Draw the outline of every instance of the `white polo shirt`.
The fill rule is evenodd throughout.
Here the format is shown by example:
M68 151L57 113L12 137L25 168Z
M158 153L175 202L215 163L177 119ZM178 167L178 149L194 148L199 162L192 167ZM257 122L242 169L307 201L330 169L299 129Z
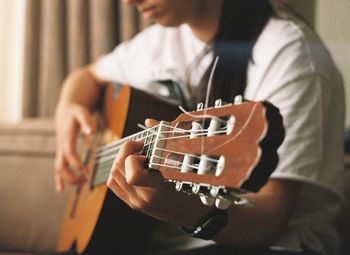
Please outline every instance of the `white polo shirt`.
M303 187L285 235L271 248L295 251L299 251L304 247L329 255L338 254L338 239L335 227L333 222L342 202L342 143L344 123L344 95L342 79L329 54L318 37L300 21L271 18L258 40L253 51L254 63L250 63L248 69L248 79L244 97L250 100L268 100L279 108L284 120L286 135L283 143L278 150L279 163L271 178L294 180L305 183ZM127 83L144 90L158 93L159 87L153 81L171 79L181 84L189 101L195 96L197 84L213 58L210 47L197 39L186 24L176 28L165 28L155 24L136 36L133 40L121 44L111 53L101 57L96 64L97 74L103 79L114 82ZM155 233L154 241L161 254L178 249L191 248L206 245L213 242L186 237L174 226L168 225Z

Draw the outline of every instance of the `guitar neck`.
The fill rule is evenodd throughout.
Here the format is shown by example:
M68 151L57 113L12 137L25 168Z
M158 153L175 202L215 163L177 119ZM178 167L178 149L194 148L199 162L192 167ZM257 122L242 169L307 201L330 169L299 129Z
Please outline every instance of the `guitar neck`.
M93 178L92 185L95 186L105 184L108 179L111 167L112 167L115 158L124 143L128 141L140 141L144 143L142 150L139 152L144 155L149 159L152 155L152 152L156 141L159 128L159 124L153 127L123 138L112 143L100 146L96 149L95 164L94 163Z

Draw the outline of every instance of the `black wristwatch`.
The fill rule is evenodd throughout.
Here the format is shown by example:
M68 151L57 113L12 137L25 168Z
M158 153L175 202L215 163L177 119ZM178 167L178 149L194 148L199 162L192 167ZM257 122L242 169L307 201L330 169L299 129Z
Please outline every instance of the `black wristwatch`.
M192 229L186 228L181 226L181 229L188 235L192 237L201 238L199 239L209 240L211 239L226 226L227 222L227 208L226 210L222 210L215 208L214 212L209 215L209 217L205 218L198 226Z

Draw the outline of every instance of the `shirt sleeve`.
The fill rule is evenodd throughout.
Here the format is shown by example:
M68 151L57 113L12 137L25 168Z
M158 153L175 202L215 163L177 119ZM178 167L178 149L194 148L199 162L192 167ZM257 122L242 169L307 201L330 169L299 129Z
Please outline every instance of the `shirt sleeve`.
M248 69L248 84L245 95L249 100L266 100L278 107L282 116L285 130L285 138L278 150L279 161L276 168L270 178L280 178L299 181L324 187L337 193L341 193L342 152L344 121L344 95L342 79L326 49L314 34L293 22L276 19L272 20L259 39L254 49L254 61Z
M339 174L342 170L342 144L343 114L336 101L336 87L332 87L332 81L326 80L322 75L315 73L311 73L281 85L277 90L266 91L268 100L278 107L283 118L283 122L285 130L285 138L278 150L279 161L277 167L270 178L280 178L294 180L312 184L324 187L337 193L340 193L341 187L341 179Z

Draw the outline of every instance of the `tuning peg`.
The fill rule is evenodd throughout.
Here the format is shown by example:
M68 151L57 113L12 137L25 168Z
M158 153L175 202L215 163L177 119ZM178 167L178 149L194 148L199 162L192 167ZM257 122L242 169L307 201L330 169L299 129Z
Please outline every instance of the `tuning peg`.
M202 196L209 197L210 195L210 188L206 186L202 186L198 184L194 184L192 187L192 193L195 194L204 195Z
M235 95L234 102L235 105L242 104L244 101L244 97L241 95L237 95L236 97Z
M198 103L197 106L197 111L202 110L203 110L204 106L205 105L201 102L202 103Z
M213 197L217 197L219 195L220 189L220 188L216 186L212 186L210 190L210 195Z
M254 206L254 201L251 200L243 197L240 195L244 194L244 192L240 190L228 190L224 188L220 188L219 191L219 193L217 197L219 199L228 200L232 201L235 205L241 205L250 207Z
M192 194L192 185L190 184L185 183L181 182L176 182L175 187L175 188L177 191L181 191L188 194Z
M217 99L215 102L215 107L221 107L223 105L223 101L221 99Z

